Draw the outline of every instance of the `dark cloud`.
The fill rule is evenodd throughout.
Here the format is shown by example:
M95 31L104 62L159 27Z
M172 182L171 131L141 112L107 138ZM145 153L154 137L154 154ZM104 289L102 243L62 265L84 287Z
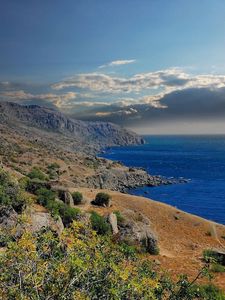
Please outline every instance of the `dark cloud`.
M221 119L225 117L225 88L216 89L212 90L204 88L194 88L173 92L164 96L160 101L161 104L167 108L153 107L148 104L138 104L126 106L111 105L109 106L95 107L88 109L82 114L78 114L74 113L74 117L86 120L97 120L108 121L120 124L124 126L133 126L131 127L145 126L158 123L175 122L181 120L191 121L196 120L200 121L205 120Z

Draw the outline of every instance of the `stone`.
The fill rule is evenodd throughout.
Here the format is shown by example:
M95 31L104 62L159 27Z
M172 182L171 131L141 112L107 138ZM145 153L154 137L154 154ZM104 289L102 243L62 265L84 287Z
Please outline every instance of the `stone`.
M68 206L73 207L74 205L73 197L72 196L70 192L69 191L65 191L65 202Z
M111 212L113 213L110 213L108 219L110 224L112 228L113 235L114 235L118 234L119 230L118 229L117 221L117 217L115 213Z
M15 211L12 207L8 206L0 206L0 227L3 229L8 229L13 227L17 225L18 214Z

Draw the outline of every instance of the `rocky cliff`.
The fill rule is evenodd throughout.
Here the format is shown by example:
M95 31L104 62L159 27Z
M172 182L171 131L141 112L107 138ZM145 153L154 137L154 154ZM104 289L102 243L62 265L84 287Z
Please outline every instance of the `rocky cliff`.
M0 102L0 123L17 127L15 128L25 127L29 132L34 128L44 131L51 135L54 133L59 133L63 136L71 139L78 144L87 146L90 145L98 150L110 146L140 144L144 142L143 139L133 132L111 123L99 122L86 122L73 119L55 110L34 105L24 106L18 104L6 102Z

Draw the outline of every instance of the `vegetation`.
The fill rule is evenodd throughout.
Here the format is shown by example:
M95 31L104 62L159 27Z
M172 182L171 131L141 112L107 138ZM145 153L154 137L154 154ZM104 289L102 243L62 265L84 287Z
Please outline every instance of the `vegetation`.
M203 251L203 258L205 262L212 263L216 263L221 264L223 259L221 255L217 252L213 250L209 249L207 249Z
M73 200L75 205L81 204L82 200L83 200L83 196L82 193L81 193L77 191L72 193Z
M36 179L43 180L43 181L49 178L37 167L34 167L28 174L27 176L31 179Z
M176 300L187 299L224 300L225 296L221 291L212 285L198 286L188 281L187 276L183 276L175 284L166 276L157 274L149 261L139 257L134 248L128 246L113 244L109 238L99 235L87 225L74 221L70 227L65 229L60 239L52 230L45 229L33 235L27 231L15 242L10 242L7 249L0 257L0 299L32 299L36 300L53 299L130 299L159 299ZM198 278L206 271L200 271Z
M121 213L120 211L114 211L114 213L116 216L117 217L117 221L118 225L122 224L124 222L124 218Z
M31 201L30 197L26 194L24 190L21 189L17 181L10 177L8 173L3 170L0 170L0 205L5 205L13 207L13 209L17 212L22 212L30 201Z
M225 272L225 267L220 264L216 263L213 263L210 269L212 272L219 273Z
M97 194L95 198L94 203L95 204L101 206L109 206L109 204L111 197L109 194L101 192L100 192L98 193Z
M49 176L49 179L53 179L53 180L58 178L59 176L59 171L60 167L59 164L54 162L54 163L48 165L48 172L47 172Z
M96 212L92 211L91 214L90 220L91 220L92 229L96 231L98 234L103 235L107 234L111 232L111 228L109 224L107 223L105 218L100 215Z
M51 299L74 300L108 299L117 300L121 299L126 300L146 299L157 300L225 300L225 294L213 285L198 286L196 283L199 278L208 274L208 268L204 267L191 282L183 275L176 283L161 272L156 272L148 258L138 252L135 248L124 243L117 243L110 234L110 227L105 218L95 212L91 213L90 222L84 222L78 221L80 214L78 209L71 208L61 201L55 201L55 191L42 187L34 192L38 203L46 207L54 216L60 215L67 226L60 236L49 228L45 228L35 233L30 232L26 227L21 228L20 234L14 237L0 233L0 245L4 248L0 256L0 299L9 300L42 300ZM22 207L31 203L27 201L27 195L22 187L24 182L19 183L1 169L0 174L0 206L16 207L19 203L23 203ZM19 215L19 219L23 220L24 212ZM209 257L212 253L206 252Z
M77 220L79 215L80 215L80 210L76 208L72 208L60 201L56 201L55 199L56 193L51 190L49 190L45 188L42 188L37 191L37 202L47 208L51 213L54 217L60 216L65 226L68 226L73 220Z

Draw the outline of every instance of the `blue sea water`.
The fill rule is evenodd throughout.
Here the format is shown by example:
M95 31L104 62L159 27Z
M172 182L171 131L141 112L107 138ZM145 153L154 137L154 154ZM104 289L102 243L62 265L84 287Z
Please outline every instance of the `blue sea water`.
M221 223L225 224L225 136L217 135L215 136L145 136L146 144L138 146L120 147L109 149L103 156L110 159L120 161L129 166L144 167L151 175L160 175L168 177L183 177L190 180L190 183L153 187L143 187L130 190L130 194L140 195L172 205L187 212Z

